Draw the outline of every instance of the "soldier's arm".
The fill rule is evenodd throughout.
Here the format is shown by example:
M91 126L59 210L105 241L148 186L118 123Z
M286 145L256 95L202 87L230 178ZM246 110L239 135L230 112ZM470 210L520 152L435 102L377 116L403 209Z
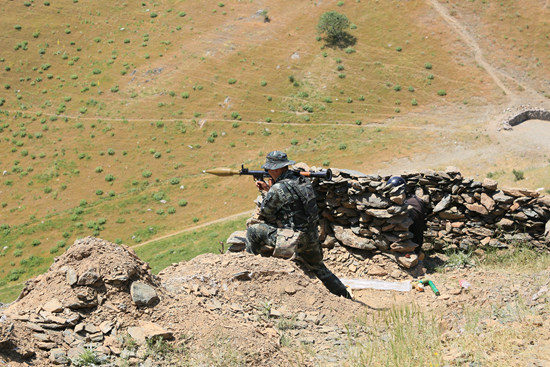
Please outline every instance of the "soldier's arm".
M261 206L260 211L260 215L269 223L276 223L277 218L277 214L283 205L285 205L284 194L279 184L274 184L271 188L264 199Z

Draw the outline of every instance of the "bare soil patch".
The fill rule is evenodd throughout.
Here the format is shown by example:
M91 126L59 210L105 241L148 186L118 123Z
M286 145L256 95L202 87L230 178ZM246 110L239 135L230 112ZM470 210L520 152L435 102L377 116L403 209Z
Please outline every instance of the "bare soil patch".
M541 154L550 154L550 121L534 120L529 120L513 127L511 134L509 134L510 144L517 147L523 147L524 150L530 150L538 152ZM506 136L505 132L502 136Z

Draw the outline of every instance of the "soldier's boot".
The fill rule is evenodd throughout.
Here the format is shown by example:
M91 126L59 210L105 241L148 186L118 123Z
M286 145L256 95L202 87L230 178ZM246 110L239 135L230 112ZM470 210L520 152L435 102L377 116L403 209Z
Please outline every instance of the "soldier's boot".
M328 290L335 295L343 297L349 299L354 299L344 284L340 280L340 279L333 274L330 274L328 277L326 276L322 278L319 278Z
M349 299L354 299L348 291L345 285L341 282L339 278L330 271L323 263L312 265L304 261L306 265L316 276L324 285L330 292L336 295Z

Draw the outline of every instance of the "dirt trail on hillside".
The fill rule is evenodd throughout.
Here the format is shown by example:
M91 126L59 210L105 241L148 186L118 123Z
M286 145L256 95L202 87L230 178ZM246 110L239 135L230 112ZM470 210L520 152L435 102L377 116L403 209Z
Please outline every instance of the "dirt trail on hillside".
M484 52L489 51L482 49L472 34L469 30L470 27L466 24L461 23L458 19L450 15L447 9L444 5L440 4L438 0L426 0L451 27L457 36L463 40L468 47L472 49L476 62L486 71L495 83L503 92L508 97L508 106L516 106L522 104L527 104L533 101L540 100L540 95L532 88L528 85L522 83L515 77L495 68L484 56ZM512 82L517 86L518 90L522 90L521 95L508 88L505 84L504 79Z
M450 15L445 7L438 2L438 0L428 0L428 1L440 15L452 28L456 33L473 51L476 62L483 67L486 72L490 75L493 80L504 93L508 96L512 96L514 95L504 84L498 75L498 73L494 67L485 60L482 49L480 48L478 44L463 25Z
M550 134L550 121L527 121L509 131L504 131L500 129L505 120L512 117L514 112L520 108L535 108L550 109L550 101L529 86L502 70L498 70L485 58L484 53L491 51L482 49L471 31L472 27L450 15L445 5L436 0L426 0L448 25L451 29L472 51L475 61L483 68L507 98L503 105L494 104L482 106L447 106L434 109L424 115L445 123L450 129L442 134L436 146L426 146L425 152L382 162L374 169L379 173L390 174L407 171L419 171L427 168L434 169L443 169L450 165L459 167L466 175L477 176L496 170L510 170L524 166L528 161L530 167L544 166L548 163L546 158L550 153L550 144L544 144L544 138ZM476 131L478 135L471 133L480 141L468 141L457 137L461 131ZM406 116L389 122L398 125L403 121L407 121L411 116ZM427 131L437 131L429 129L434 126L426 125ZM510 88L506 85L516 85L516 90ZM415 115L419 120L423 114Z
M209 226L215 224L234 219L247 215L251 215L254 211L245 211L247 212L242 212L225 217L212 221L207 222L199 225L190 227L185 229L174 232L143 242L131 247L134 248L138 248L148 244L154 242L177 235L183 233L192 231Z

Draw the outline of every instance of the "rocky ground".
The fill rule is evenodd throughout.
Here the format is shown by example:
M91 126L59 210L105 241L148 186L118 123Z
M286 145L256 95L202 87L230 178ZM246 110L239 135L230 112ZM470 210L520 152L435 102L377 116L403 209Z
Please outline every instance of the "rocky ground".
M0 366L90 365L101 362L107 365L165 366L327 366L360 365L361 348L372 335L388 333L388 325L378 329L376 318L400 307L411 307L423 314L432 315L436 326L441 365L457 365L478 360L501 365L545 366L550 364L549 281L550 269L524 273L504 273L498 270L457 269L434 273L429 270L446 260L442 254L429 256L415 270L420 277L432 279L442 294L437 297L431 290L402 292L367 289L354 290L355 301L339 298L329 293L320 282L294 262L242 253L204 254L190 261L174 264L155 275L151 274L147 264L137 258L129 248L90 237L75 242L51 267L48 272L28 282L20 298L0 311ZM364 261L337 246L327 254L327 265L342 277L351 278L360 270L372 271L368 277L392 282L413 280L411 273L400 269L393 260L378 256ZM513 350L502 350L494 346L480 355L476 348L463 345L461 341L465 336L479 338L479 343L500 333L508 334L514 329ZM476 313L475 333L469 335L467 311ZM461 278L471 283L467 289L459 285Z

